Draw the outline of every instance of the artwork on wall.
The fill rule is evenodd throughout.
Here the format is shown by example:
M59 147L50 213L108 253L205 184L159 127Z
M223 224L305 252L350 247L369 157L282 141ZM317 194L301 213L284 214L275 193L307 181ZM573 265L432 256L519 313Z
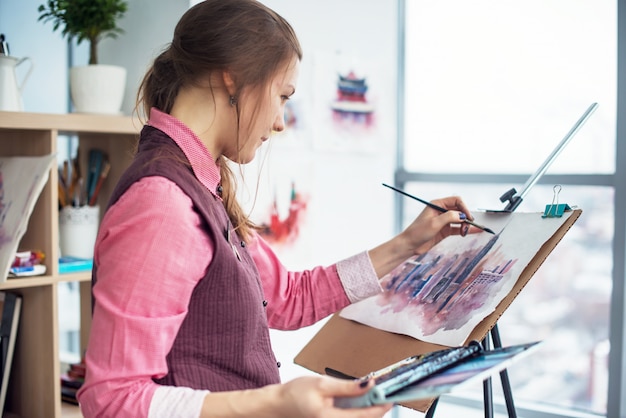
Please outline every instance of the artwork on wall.
M285 112L284 116L285 130L292 130L299 129L301 124L301 119L302 115L300 113L296 102L292 101L288 101L285 106Z
M314 144L316 148L328 150L371 153L377 151L382 142L380 133L384 131L385 119L383 109L390 109L388 104L382 105L381 89L382 79L381 73L376 63L342 52L331 53L319 51L314 54L313 73L315 90L313 94L313 116L315 133Z
M446 238L426 253L409 259L382 279L383 293L352 305L342 310L340 316L386 331L407 335L426 342L451 346L462 345L478 323L494 311L498 305L508 294L525 268L572 212L567 212L561 217L543 218L541 213L475 213L476 222L497 231L495 235L484 233L472 234L465 237L455 236Z
M263 154L250 163L239 167L234 172L241 176L237 192L240 203L245 212L249 214L251 221L258 226L259 235L264 238L281 257L289 260L303 258L311 252L307 237L309 233L309 221L312 199L311 189L315 176L314 164L310 156L311 152L302 152L301 147L281 146L271 145ZM280 136L274 140L280 141Z
M310 130L308 116L306 101L306 97L301 97L307 94L299 89L297 96L299 97L294 97L287 102L285 106L284 117L284 130L281 132L272 132L271 148L282 148L303 150L311 148Z
M372 129L375 123L375 108L367 95L369 87L367 79L359 77L355 74L354 70L350 70L347 74L338 73L336 97L330 104L332 115L333 124L340 129L353 130L354 132L365 131Z
M268 242L278 244L293 244L299 235L300 229L306 213L308 198L300 192L296 190L295 183L292 182L287 214L282 217L278 207L277 196L274 196L274 200L272 204L268 220L262 223L260 233Z

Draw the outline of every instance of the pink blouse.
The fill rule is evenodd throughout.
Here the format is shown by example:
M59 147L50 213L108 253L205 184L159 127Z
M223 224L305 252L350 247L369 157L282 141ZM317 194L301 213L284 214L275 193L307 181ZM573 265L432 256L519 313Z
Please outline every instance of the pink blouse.
M86 353L87 373L86 380L78 395L83 416L149 417L198 416L207 391L158 385L152 379L167 375L166 358L184 318L192 291L205 272L212 259L214 242L200 230L201 219L193 209L191 199L173 182L162 177L146 177L131 186L105 214L96 241L94 260L98 268L98 280L92 291L97 301L94 307L90 339ZM295 329L312 324L349 304L382 291L368 255L364 252L331 266L299 272L288 271L263 239L257 234L247 246L258 268L268 304L267 309L269 327L277 329ZM153 108L149 124L172 137L188 158L196 176L213 194L220 180L219 169L206 148L191 130L171 116Z

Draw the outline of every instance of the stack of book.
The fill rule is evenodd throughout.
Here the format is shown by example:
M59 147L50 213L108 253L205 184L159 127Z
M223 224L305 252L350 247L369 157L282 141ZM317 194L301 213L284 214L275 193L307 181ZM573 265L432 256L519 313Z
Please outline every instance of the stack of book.
M46 273L46 267L43 263L45 256L43 252L35 250L33 251L28 250L28 251L17 251L9 270L9 277L15 277L28 276L41 275Z
M82 360L80 363L72 364L67 372L61 375L61 399L66 402L78 405L76 394L78 390L84 382L85 374L85 364Z

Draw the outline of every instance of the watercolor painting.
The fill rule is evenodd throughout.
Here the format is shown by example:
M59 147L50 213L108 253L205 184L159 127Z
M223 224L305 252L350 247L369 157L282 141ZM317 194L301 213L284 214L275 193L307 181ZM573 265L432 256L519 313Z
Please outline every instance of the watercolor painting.
M296 189L294 181L292 182L288 208L288 212L285 216L281 216L276 195L274 198L270 212L269 219L261 224L259 233L267 241L274 244L293 244L299 236L301 226L306 213L308 197Z
M309 113L306 102L301 98L294 98L286 102L284 114L284 123L285 129L280 132L272 132L271 148L286 149L296 149L302 151L308 151L312 146L308 125L310 123L307 119Z
M389 119L390 114L383 111L392 108L392 96L387 97L382 94L386 79L381 64L346 52L317 51L314 56L313 71L313 82L316 87L313 93L313 111L312 118L315 122L314 147L323 150L368 153L376 152L385 142L381 134L394 128Z
M273 147L249 164L237 169L239 176L238 198L243 209L258 228L257 232L282 258L293 264L306 260L311 251L310 244L310 220L315 202L312 191L315 179L315 166L310 154L299 148L285 147Z
M408 335L427 342L449 346L462 345L478 323L494 311L497 306L509 293L524 269L540 250L542 246L558 229L572 213L567 211L561 218L543 218L541 213L474 213L475 221L492 229L496 234L481 233L446 238L426 253L409 259L383 278L381 282L384 292L343 309L340 316L383 330Z
M6 280L10 268L15 258L20 241L26 231L29 219L38 198L48 178L52 162L56 159L53 154L40 157L0 157L0 270L0 282Z
M366 78L357 77L353 69L346 74L338 74L336 97L330 104L334 124L339 128L350 129L356 130L361 129L365 131L373 127L375 122L375 108L367 96L367 92L369 88Z

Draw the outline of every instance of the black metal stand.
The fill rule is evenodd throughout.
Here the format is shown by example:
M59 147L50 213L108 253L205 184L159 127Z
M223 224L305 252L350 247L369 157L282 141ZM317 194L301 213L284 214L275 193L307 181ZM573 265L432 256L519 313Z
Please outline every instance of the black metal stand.
M517 418L516 410L514 405L512 391L507 370L505 369L499 373L503 390L508 416L510 418ZM485 418L494 418L493 395L491 378L487 378L483 383L483 395ZM497 325L497 323L485 337L482 342L483 348L486 350L490 349L492 339L494 348L501 348L502 345ZM439 398L436 398L426 413L425 418L433 418L434 414Z
M425 418L433 418L434 414L439 398L436 398L429 408L426 413Z

